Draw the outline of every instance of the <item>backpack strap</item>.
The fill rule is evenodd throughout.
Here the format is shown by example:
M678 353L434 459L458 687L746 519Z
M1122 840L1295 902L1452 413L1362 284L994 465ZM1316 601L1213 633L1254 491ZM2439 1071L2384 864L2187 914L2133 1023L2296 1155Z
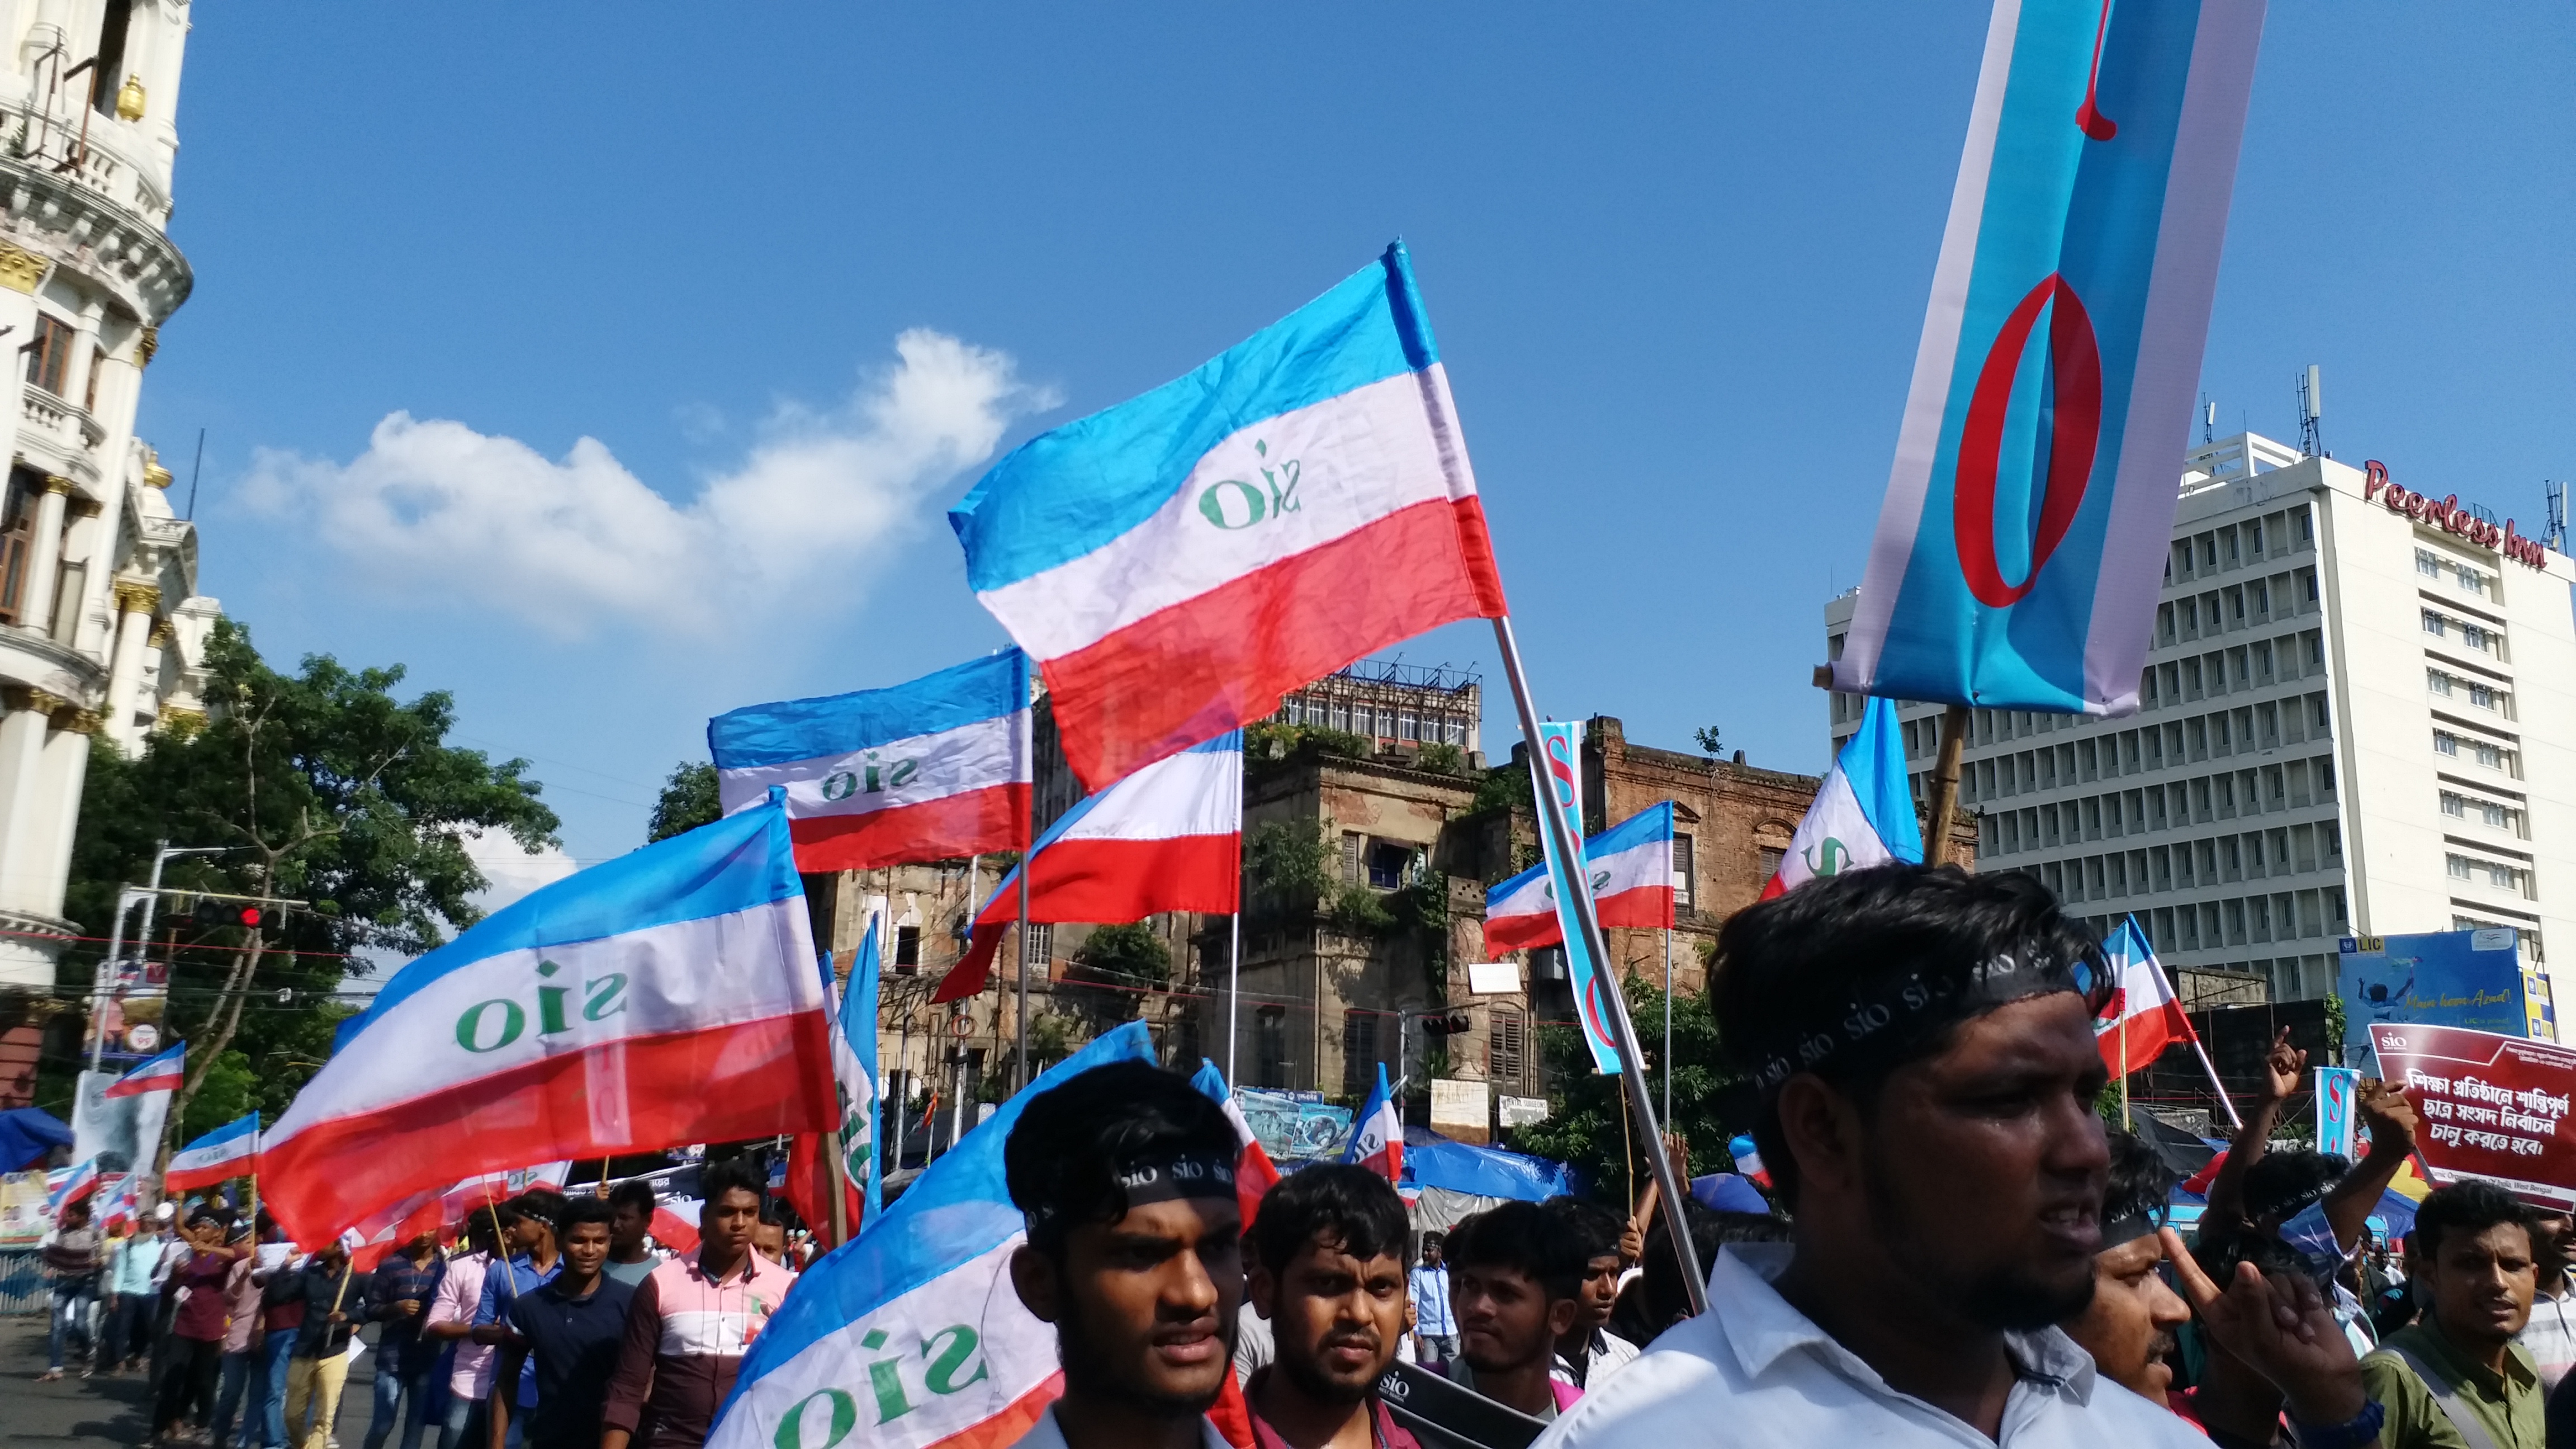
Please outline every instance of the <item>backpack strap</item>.
M2433 1400L2470 1449L2499 1449L2495 1441L2471 1410L2454 1385L2433 1370L2408 1347L2388 1343L2385 1348L2397 1357L2425 1385Z

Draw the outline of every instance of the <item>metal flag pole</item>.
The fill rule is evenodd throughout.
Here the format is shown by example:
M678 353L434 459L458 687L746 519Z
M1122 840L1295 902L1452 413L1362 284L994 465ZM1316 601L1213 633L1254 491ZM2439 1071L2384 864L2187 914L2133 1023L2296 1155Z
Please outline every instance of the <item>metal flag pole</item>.
M1685 1193L1675 1177L1668 1152L1652 1149L1648 1152L1692 1315L1707 1312L1707 1286L1684 1213ZM1625 1098L1644 1139L1658 1148L1665 1141L1641 1069L1642 1058L1622 988L1613 980L1604 993L1621 1062ZM1514 696L1534 774L1544 754L1537 713L1508 616L1498 615L1492 620L1510 688ZM1550 799L1541 799L1537 813L1558 860L1568 863L1580 881L1583 857L1578 836ZM1588 890L1571 891L1569 905L1586 948L1601 971L1614 970Z
M1023 852L1018 872L1017 917L1015 948L1019 958L1016 974L1016 1038L1014 1092L1025 1088L1029 1082L1027 1001L1029 956L1028 940L1029 880L1033 860L1035 835L1033 790L1029 834L1032 848Z
M1230 1091L1237 1080L1237 1041L1240 1013L1240 951L1241 925L1239 900L1238 909L1231 922L1227 1004L1228 1018L1226 1036L1226 1079Z
M1664 961L1663 1048L1661 1063L1663 1120L1668 1126L1672 1121L1672 1078L1674 1067L1673 1044L1673 995L1674 987L1672 957L1673 928L1668 925L1664 933Z
M2195 1032L2191 1039L2194 1050L2215 1090L2219 1103L2226 1113L2231 1127L2241 1129L2243 1124L2230 1095L2217 1073L2203 1045Z

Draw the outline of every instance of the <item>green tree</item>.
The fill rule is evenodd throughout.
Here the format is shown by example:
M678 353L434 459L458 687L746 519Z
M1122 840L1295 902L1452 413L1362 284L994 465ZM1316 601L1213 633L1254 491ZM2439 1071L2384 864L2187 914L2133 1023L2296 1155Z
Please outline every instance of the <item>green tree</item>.
M1598 1074L1578 1027L1546 1025L1537 1033L1549 1076L1550 1118L1508 1134L1511 1149L1572 1163L1605 1201L1632 1202L1651 1178L1642 1145L1628 1116L1621 1078ZM1665 1126L1686 1138L1693 1174L1729 1170L1728 1140L1752 1124L1728 1119L1725 1108L1738 1105L1743 1093L1727 1091L1737 1080L1717 1065L1719 1045L1714 1019L1705 995L1678 990L1674 996L1672 1121ZM1642 975L1629 977L1625 992L1648 1067L1647 1083L1660 1107L1663 1085L1661 1073L1663 990Z
M1723 753L1724 747L1721 727L1712 725L1697 728L1694 732L1694 738L1704 752L1713 759Z
M1056 995L1087 1019L1090 1036L1138 1016L1144 991L1170 984L1174 962L1167 942L1145 923L1097 926L1075 952Z
M675 766L663 785L648 824L648 843L657 842L713 822L723 816L715 767L708 762L683 762Z
M268 667L241 626L226 620L207 641L209 724L194 732L157 731L133 760L95 744L76 834L67 911L92 937L108 936L119 886L147 879L157 846L220 847L222 853L175 857L164 873L164 887L233 897L302 899L310 904L202 928L165 902L150 950L173 950L165 1034L189 1041L189 1074L173 1100L170 1131L198 1133L252 1106L273 1117L329 1055L335 1026L353 1010L335 999L344 977L369 973L369 958L414 957L481 917L471 898L488 884L465 850L468 838L503 831L530 851L555 842L558 822L520 759L500 762L444 742L456 719L453 698L441 690L398 701L401 666L352 670L326 655L306 657L292 676ZM68 965L74 990L86 991L89 964Z

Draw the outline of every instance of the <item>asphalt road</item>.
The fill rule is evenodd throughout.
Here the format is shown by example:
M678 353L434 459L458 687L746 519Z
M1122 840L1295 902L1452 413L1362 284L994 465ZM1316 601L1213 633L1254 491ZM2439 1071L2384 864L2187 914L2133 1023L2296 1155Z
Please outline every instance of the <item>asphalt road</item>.
M0 1445L15 1449L137 1449L149 1435L150 1392L141 1375L79 1378L76 1365L66 1364L66 1377L53 1383L36 1381L47 1365L46 1318L35 1315L0 1318ZM371 1412L373 1354L363 1355L350 1373L334 1435L348 1449L362 1445Z

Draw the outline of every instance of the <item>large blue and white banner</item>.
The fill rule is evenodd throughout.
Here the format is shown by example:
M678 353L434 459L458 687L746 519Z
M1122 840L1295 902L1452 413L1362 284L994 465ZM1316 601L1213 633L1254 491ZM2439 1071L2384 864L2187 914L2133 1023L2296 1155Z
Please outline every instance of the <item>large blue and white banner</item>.
M1920 700L2103 715L2133 712L2172 519L2264 11L2264 0L1996 0L1975 102L1891 476L1853 624L1832 673L1836 689Z

